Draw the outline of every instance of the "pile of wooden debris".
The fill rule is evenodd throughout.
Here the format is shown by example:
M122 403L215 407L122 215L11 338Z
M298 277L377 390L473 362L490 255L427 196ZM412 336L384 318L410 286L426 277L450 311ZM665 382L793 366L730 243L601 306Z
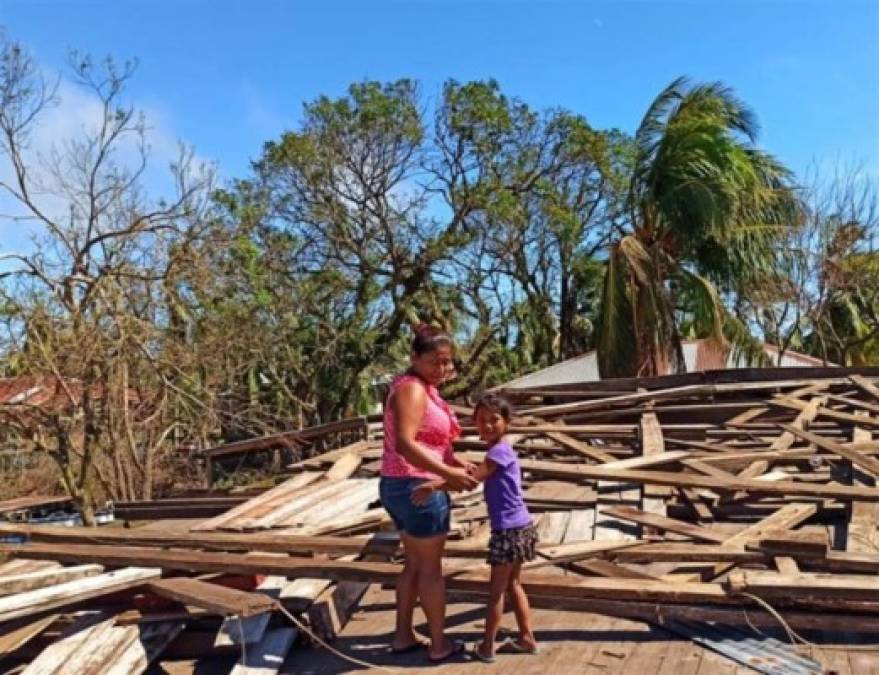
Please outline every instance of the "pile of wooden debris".
M523 579L534 605L635 619L658 625L777 627L778 616L795 631L836 630L859 636L879 634L879 370L777 369L643 380L615 381L510 392L519 412L510 431L522 459L527 503L538 519L541 558L530 565ZM0 569L0 654L29 673L54 672L50 666L82 659L80 673L136 673L154 660L245 649L234 672L245 672L256 663L275 672L290 649L314 639L333 640L371 584L392 584L401 567L398 542L376 498L381 441L374 426L361 421L328 428L327 434L357 431L359 439L292 465L284 482L256 496L209 496L214 511L192 496L175 504L213 517L196 520L165 520L130 529L0 525L1 551L14 558ZM447 547L448 590L452 597L481 598L489 573L483 558L490 529L479 491L454 496L453 533ZM286 435L212 450L212 458L287 446L297 439ZM456 450L477 461L483 451L472 427L466 427ZM298 439L324 438L304 431Z

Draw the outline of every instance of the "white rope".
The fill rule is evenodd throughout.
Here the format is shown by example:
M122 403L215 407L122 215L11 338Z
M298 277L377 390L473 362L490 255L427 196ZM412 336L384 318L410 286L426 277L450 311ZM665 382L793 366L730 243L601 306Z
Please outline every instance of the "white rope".
M350 663L368 668L368 669L377 670L389 673L397 673L397 671L352 657L341 652L332 647L319 637L298 619L279 603L277 605L278 610L292 622L302 631L310 636L316 642L338 657Z

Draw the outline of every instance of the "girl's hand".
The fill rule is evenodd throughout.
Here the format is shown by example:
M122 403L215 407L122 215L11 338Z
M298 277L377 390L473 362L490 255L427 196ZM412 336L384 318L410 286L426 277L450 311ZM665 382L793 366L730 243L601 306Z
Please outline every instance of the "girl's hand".
M474 463L467 461L462 461L462 466L468 475L473 475L477 469L478 465Z
M479 481L463 469L453 469L448 471L445 480L446 488L452 491L462 491L471 490L478 487Z
M411 495L411 500L414 505L421 506L427 501L435 490L434 486L429 483L421 485L414 489Z

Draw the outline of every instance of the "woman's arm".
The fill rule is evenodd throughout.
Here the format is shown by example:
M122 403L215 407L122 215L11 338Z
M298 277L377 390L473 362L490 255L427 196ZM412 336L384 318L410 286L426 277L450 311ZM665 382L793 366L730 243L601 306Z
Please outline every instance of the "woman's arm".
M426 501L432 492L439 490L453 490L444 479L437 479L419 485L412 493L412 502L417 505L420 505ZM470 476L480 483L485 481L496 469L496 464L490 460L486 459L471 472Z
M404 383L396 390L391 398L396 424L396 450L412 465L435 474L444 479L450 489L459 490L470 489L477 484L475 479L471 478L463 468L447 465L433 452L425 448L415 439L427 406L427 395L423 388L415 383Z

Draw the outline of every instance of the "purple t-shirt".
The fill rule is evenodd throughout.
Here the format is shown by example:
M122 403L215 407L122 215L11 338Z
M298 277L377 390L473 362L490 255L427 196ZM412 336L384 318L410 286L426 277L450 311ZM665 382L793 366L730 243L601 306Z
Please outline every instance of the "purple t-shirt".
M494 472L485 480L484 493L492 530L499 530L525 527L532 524L532 518L525 504L521 486L521 471L517 455L508 442L503 439L488 450L486 458L496 465Z

